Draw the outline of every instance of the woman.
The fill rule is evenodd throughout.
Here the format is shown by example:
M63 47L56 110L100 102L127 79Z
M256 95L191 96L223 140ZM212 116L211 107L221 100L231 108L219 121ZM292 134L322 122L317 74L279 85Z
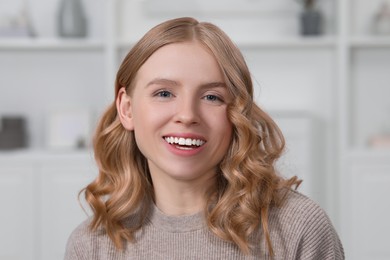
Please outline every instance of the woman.
M80 225L69 238L65 259L344 259L343 248L333 227L325 212L308 198L293 190L301 182L296 178L284 179L275 171L275 162L283 152L284 140L280 130L271 118L254 103L251 77L243 56L226 34L213 24L199 22L192 18L179 18L164 22L151 29L130 51L121 65L116 78L115 100L103 116L96 131L94 143L95 156L99 169L99 176L84 189L86 199L93 211L93 217Z

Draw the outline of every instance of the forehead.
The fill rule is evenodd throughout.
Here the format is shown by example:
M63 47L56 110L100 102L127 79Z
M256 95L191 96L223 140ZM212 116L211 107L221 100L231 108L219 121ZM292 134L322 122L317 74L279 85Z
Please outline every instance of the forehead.
M172 73L177 72L184 73L187 71L192 71L195 73L203 73L206 75L221 76L221 73L219 65L215 57L207 47L196 41L187 41L189 42L171 43L160 48L151 55L141 67L138 72L141 74L145 72L151 73L153 74L166 72Z

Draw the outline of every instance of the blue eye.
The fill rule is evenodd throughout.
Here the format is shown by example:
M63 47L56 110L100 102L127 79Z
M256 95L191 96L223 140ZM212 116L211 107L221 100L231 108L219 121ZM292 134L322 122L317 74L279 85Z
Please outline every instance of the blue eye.
M168 91L164 90L163 91L159 91L156 95L157 97L168 98L172 96L172 93Z
M214 101L212 102L218 101L222 101L221 98L217 97L219 96L213 95L209 94L211 95L207 95L203 98L209 101Z

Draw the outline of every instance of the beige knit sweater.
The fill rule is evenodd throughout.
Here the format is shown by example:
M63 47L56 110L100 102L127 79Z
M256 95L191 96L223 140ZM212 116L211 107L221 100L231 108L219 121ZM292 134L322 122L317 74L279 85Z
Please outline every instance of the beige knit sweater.
M250 255L245 255L232 243L224 241L209 232L204 223L203 214L198 214L186 216L167 216L154 207L142 230L136 233L136 243L128 243L124 251L118 251L103 230L92 232L88 229L89 219L83 223L73 231L68 241L65 257L66 260L86 259L90 260L131 259L161 260L182 259L219 259L223 260L234 259L271 259L267 252L263 236L259 232L251 237L250 241L255 245ZM291 191L283 207L271 209L269 220L270 233L276 260L305 259L325 260L332 259L336 260L344 259L343 248L338 236L325 212L315 203L298 192Z

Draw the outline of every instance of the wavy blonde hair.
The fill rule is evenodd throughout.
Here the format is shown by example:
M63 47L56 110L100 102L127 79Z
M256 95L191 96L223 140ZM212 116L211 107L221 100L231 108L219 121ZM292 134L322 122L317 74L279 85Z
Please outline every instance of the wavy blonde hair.
M166 21L151 29L129 52L123 61L117 74L115 85L115 99L123 86L131 96L134 85L134 80L139 69L156 50L168 44L189 41L197 41L210 50L215 57L224 76L225 82L230 93L235 98L228 106L228 116L233 126L233 135L229 150L219 165L216 184L209 192L205 213L208 227L216 235L222 239L233 242L246 254L250 252L249 236L261 227L270 253L273 256L273 252L268 225L268 214L271 207L282 205L287 189L300 184L296 177L286 180L277 175L274 165L284 150L284 139L282 133L272 119L254 103L251 76L242 54L226 34L215 25L186 17ZM92 209L94 214L91 224L92 231L102 226L118 249L122 249L125 241L134 241L134 233L140 229L154 199L153 187L146 159L137 147L133 131L128 131L120 124L115 100L101 118L94 137L94 152L99 171L98 177L84 189L86 200ZM131 216L138 216L132 225L125 227L124 221Z

